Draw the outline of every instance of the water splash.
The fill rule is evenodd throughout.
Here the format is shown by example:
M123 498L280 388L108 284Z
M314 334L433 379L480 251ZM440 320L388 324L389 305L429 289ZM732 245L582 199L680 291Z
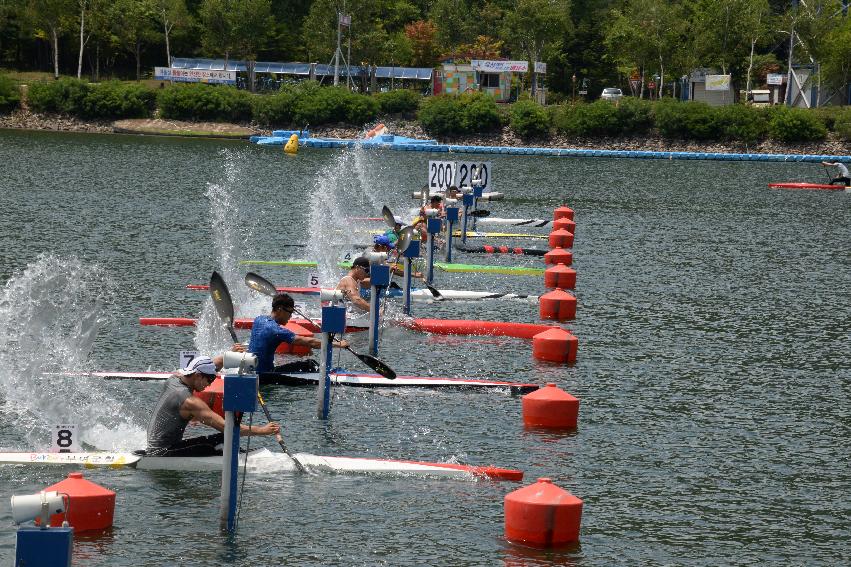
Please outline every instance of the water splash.
M50 255L41 255L21 273L14 274L0 291L0 419L11 421L29 447L47 447L51 427L60 423L75 423L80 429L80 438L85 443L100 449L135 448L145 444L145 432L122 407L121 398L113 396L100 380L63 375L72 371L84 369L99 329L112 318L108 308L114 304L117 287L106 271L98 266L86 265L76 258L66 259Z
M221 179L208 183L205 194L209 201L213 240L214 267L224 278L233 299L236 317L257 315L258 311L254 305L256 297L250 294L242 279L243 268L239 264L239 258L251 253L247 246L253 239L256 220L247 208L242 210L238 199L242 185L248 182L243 167L247 160L243 152L225 149L221 151L223 170ZM227 348L232 342L230 335L222 326L211 299L207 299L199 315L194 343L197 351L208 354Z

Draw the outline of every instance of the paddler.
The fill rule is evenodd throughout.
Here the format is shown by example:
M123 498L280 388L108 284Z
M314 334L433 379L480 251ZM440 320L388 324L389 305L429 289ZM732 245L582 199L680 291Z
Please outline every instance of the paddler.
M168 378L150 419L147 430L147 444L146 455L164 457L197 457L221 455L224 436L225 419L217 414L200 398L192 394L197 391L203 391L215 380L217 371L221 366L221 358L217 357L218 365L208 356L195 356L185 368L178 371ZM263 425L240 425L240 434L244 436L257 436L276 435L280 430L280 425L274 421ZM195 421L216 429L220 433L209 435L182 439L188 422Z
M433 195L430 199L429 207L423 206L420 210L418 218L417 217L411 225L419 228L421 239L424 243L427 239L427 217L426 212L427 208L438 210L437 218L444 218L445 214L442 203L442 197L439 195Z
M294 312L295 304L293 298L285 293L279 293L272 298L272 309L270 315L260 315L254 319L248 347L248 351L258 356L256 369L257 373L270 372L316 372L319 367L317 363L310 359L280 366L275 366L274 357L277 347L284 342L298 346L306 346L312 348L321 348L321 340L313 337L298 336L285 326ZM334 340L333 346L344 348L348 346L348 342L344 340Z
M346 298L359 310L363 312L370 312L370 304L361 295L361 290L365 287L369 287L368 280L370 273L370 262L366 257L360 256L353 261L351 269L348 272L339 282L336 289L341 290Z
M821 162L823 166L836 167L838 175L830 180L829 185L840 184L846 186L851 186L851 178L849 178L849 171L846 165L840 162Z
M395 248L395 243L385 234L373 236L374 241L373 252L386 253L388 258L388 263L393 274L398 275L404 275L404 267L398 263L398 252ZM424 278L423 274L419 272L413 272L411 277L418 278Z

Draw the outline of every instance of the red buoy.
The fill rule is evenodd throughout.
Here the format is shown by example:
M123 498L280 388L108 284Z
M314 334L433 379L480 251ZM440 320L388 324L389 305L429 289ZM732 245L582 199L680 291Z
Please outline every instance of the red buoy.
M537 483L515 490L504 497L504 531L506 539L510 542L538 548L549 548L576 542L579 538L583 501L565 490L555 486L549 478L539 478Z
M565 205L563 205L554 210L554 221L563 218L574 220L574 211L570 208Z
M562 390L553 383L549 383L544 387L522 397L522 412L524 424L531 427L564 428L573 429L577 427L579 407L579 399Z
M553 227L554 230L564 229L571 233L575 233L576 224L573 220L565 218L554 220Z
M541 296L539 300L539 312L541 319L563 321L571 320L575 318L576 314L577 301L575 296L566 292L559 288L556 289Z
M549 236L549 247L552 249L557 247L566 248L571 248L574 240L574 234L564 229L559 229L551 232Z
M543 331L532 338L533 348L533 355L536 359L559 363L573 363L576 361L578 349L578 339L570 333L560 328L554 328L547 331Z
M572 263L573 257L573 253L561 247L554 247L548 252L544 254L544 261L547 265L551 264L553 265L561 263L569 267Z
M112 526L114 513L116 493L90 481L84 479L81 472L73 472L68 474L68 478L45 489L45 491L56 491L68 495L70 502L66 508L66 512L52 515L50 519L50 526L61 526L63 521L67 520L77 533L92 530L101 530Z
M551 289L555 288L568 289L575 289L577 273L575 269L569 268L561 263L546 269L544 275L544 283L545 287Z
M292 354L302 356L309 355L312 351L309 346L291 345L290 343L282 342L277 348L275 352L279 354ZM300 325L289 321L285 326L286 328L294 333L298 336L309 337L313 337L314 335L311 331Z

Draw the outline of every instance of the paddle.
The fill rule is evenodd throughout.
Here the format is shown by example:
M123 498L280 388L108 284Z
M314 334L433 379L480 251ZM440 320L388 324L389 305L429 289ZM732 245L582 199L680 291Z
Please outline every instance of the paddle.
M480 209L482 210L476 210L470 211L466 214L471 217L478 217L480 218L489 216L491 212L488 210Z
M233 327L234 308L231 296L224 280L218 272L214 271L211 276L210 285L210 292L216 309L219 316L230 333L234 342L238 342L237 336ZM306 472L303 466L287 449L283 441L281 434L277 432L276 439L281 448L288 457L293 461L300 472ZM260 393L258 391L258 400L266 416L268 421L274 421Z
M382 361L373 356L356 352L349 345L344 348L350 352L365 364L382 376L389 379L395 379L397 375L393 370ZM277 290L273 284L261 276L252 272L248 272L245 277L245 282L247 286L256 291L273 297L277 294ZM298 310L294 308L294 312L303 318L310 319Z
M382 209L382 215L387 225L391 228L395 229L396 221L394 216L389 207L385 205Z

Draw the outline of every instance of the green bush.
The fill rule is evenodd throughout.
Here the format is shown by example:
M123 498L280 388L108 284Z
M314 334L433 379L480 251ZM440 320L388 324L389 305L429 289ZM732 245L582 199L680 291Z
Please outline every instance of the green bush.
M651 102L634 97L624 97L619 102L617 106L617 113L622 134L631 135L645 134L653 128L654 124L653 107Z
M155 107L156 97L155 91L141 84L129 83L123 83L119 81L109 81L89 86L88 92L82 101L79 112L82 116L92 118L142 118L151 116Z
M318 125L339 122L360 125L376 120L379 110L379 102L368 96L354 93L343 87L320 87L316 82L305 82L298 85L285 87L276 94L258 97L254 102L254 120L261 124L270 125L303 127L307 125Z
M244 91L228 86L218 86L196 83L197 84L173 85L158 92L157 99L161 117L184 120L240 122L249 121L252 116L252 95Z
M0 112L9 112L16 108L20 101L20 90L17 84L10 78L4 75L0 75Z
M512 130L522 138L543 137L549 133L551 122L550 116L546 110L538 104L530 100L525 100L516 103L511 106L509 113L509 123Z
M835 122L837 118L842 112L844 107L840 106L823 106L811 110L824 124L829 131L835 131Z
M418 113L418 118L424 129L432 135L444 135L461 134L466 132L465 114L463 106L456 97L449 95L439 95L424 99Z
M622 132L622 126L616 105L608 101L599 100L592 103L582 103L563 105L555 115L555 126L562 133L574 136L616 136Z
M410 115L415 113L419 106L422 96L418 93L409 89L398 89L383 93L379 93L374 96L378 102L381 113L386 114L403 114Z
M764 139L768 133L768 124L765 114L761 108L756 108L739 104L734 104L715 108L716 120L716 126L722 139L730 141L739 141L746 144L754 144Z
M459 101L463 108L464 114L464 128L467 133L475 133L490 132L502 128L502 121L499 110L493 97L487 94L479 92L464 93L459 97Z
M89 93L90 88L87 82L72 78L61 78L57 80L36 82L30 85L27 95L27 102L31 110L42 113L60 113L77 115L82 113L83 102Z
M770 109L769 135L772 139L783 142L802 142L823 140L827 134L827 128L817 115L806 109L776 106Z
M717 114L713 108L704 102L680 102L672 100L666 100L656 104L654 109L655 123L661 135L666 138L679 138L697 140L706 140L719 139L723 137L723 133L718 127Z
M284 87L275 94L255 97L253 107L253 113L254 121L262 125L281 126L289 126L295 124L295 107L300 95L300 90L296 87ZM301 123L300 127L305 125Z
M835 115L834 130L844 141L851 141L851 108L846 107Z

